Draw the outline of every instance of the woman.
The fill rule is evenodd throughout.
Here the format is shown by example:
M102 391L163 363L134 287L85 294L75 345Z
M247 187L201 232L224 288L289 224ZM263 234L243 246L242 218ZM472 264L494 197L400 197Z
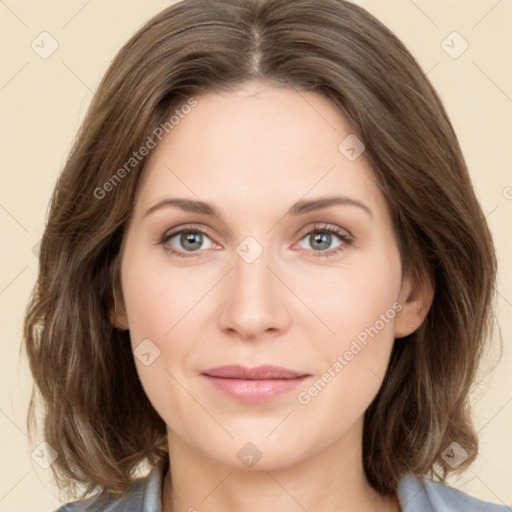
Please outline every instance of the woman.
M60 487L77 496L75 483L83 486L82 501L62 507L61 511L105 510L170 511L290 510L359 511L508 510L473 498L441 484L449 473L466 469L476 457L478 440L469 416L468 395L491 325L496 261L490 234L476 197L454 132L438 96L411 55L392 33L364 10L342 0L226 0L186 0L167 9L148 22L120 51L102 80L55 190L40 253L40 276L26 317L25 338L32 371L45 408L44 437L57 457L51 466ZM147 477L135 478L144 462L154 469Z

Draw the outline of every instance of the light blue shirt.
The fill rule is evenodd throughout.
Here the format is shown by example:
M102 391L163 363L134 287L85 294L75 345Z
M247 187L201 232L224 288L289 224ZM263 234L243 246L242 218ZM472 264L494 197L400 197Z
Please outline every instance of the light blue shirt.
M506 506L493 504L481 501L466 494L443 484L407 475L400 480L398 487L398 496L402 512L510 512L512 509ZM108 500L104 497L95 497L64 505L54 512L162 512L161 495L161 489L163 474L161 462L148 476L135 482L121 498Z

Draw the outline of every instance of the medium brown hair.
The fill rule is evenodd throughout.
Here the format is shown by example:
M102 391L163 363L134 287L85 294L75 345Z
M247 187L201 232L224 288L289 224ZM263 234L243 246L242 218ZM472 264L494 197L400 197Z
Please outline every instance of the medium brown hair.
M440 454L454 440L470 454L459 470L466 468L477 455L477 438L470 419L468 396L485 343L491 333L496 262L491 235L474 192L459 143L439 97L413 57L393 33L362 8L341 0L185 0L162 11L141 28L117 54L98 88L52 196L45 232L41 242L39 275L26 315L24 330L26 348L36 385L27 419L34 429L37 390L44 406L44 438L60 455L51 468L60 487L70 489L75 481L86 485L88 493L97 487L102 493L122 494L134 479L133 470L144 460L152 465L168 456L165 425L146 397L136 372L128 333L111 326L112 288L118 285L118 254L124 231L131 214L144 160L99 198L96 192L124 165L176 108L206 92L228 90L250 80L322 94L338 108L366 147L364 154L389 205L405 274L431 281L436 290L430 311L420 328L410 336L395 341L389 366L379 393L365 413L363 444L364 468L371 486L383 493L396 492L398 479L408 471L420 476L436 474L442 480L450 469Z

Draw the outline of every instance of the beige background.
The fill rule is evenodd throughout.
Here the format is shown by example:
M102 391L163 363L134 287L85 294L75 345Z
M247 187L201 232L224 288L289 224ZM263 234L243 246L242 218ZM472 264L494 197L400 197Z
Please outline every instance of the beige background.
M25 306L37 273L37 259L33 250L42 234L47 206L54 183L96 87L110 60L139 25L170 3L162 0L141 1L101 0L32 1L0 0L0 28L3 38L0 89L2 168L0 194L0 221L2 236L0 287L2 355L0 369L3 380L0 396L1 469L0 478L0 511L50 511L58 507L57 490L51 485L48 469L42 469L31 458L32 447L27 444L25 415L31 382L25 359L20 356L21 329ZM511 438L512 408L511 346L512 324L512 246L510 234L512 215L511 131L512 105L512 74L510 64L512 4L511 0L393 0L363 0L359 2L399 36L417 59L439 92L459 136L477 192L493 232L500 262L498 312L503 340L503 356L495 370L482 380L474 396L476 425L481 437L481 452L477 461L463 477L451 482L455 486L482 499L512 504ZM58 43L58 50L43 60L30 46L46 30ZM441 43L455 30L470 46L456 59L446 53ZM447 41L452 53L460 51L464 42L457 36L450 36Z

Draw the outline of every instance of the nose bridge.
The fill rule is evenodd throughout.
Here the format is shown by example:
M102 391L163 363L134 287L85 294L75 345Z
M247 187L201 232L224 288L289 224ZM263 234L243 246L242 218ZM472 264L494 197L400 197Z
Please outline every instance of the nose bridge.
M261 248L261 252L249 242L243 242L237 249L237 254L234 260L233 278L235 291L248 297L258 295L264 292L268 295L272 292L270 289L272 286L269 279L271 273L268 268L270 261L270 250ZM267 299L271 297L267 296Z
M265 247L252 237L248 237L239 244L233 257L233 270L228 278L226 292L228 296L224 310L220 315L221 327L225 329L236 330L243 338L253 338L266 331L283 329L286 325L288 317L286 310L284 292L281 285L268 267L272 267L273 256L269 248Z

